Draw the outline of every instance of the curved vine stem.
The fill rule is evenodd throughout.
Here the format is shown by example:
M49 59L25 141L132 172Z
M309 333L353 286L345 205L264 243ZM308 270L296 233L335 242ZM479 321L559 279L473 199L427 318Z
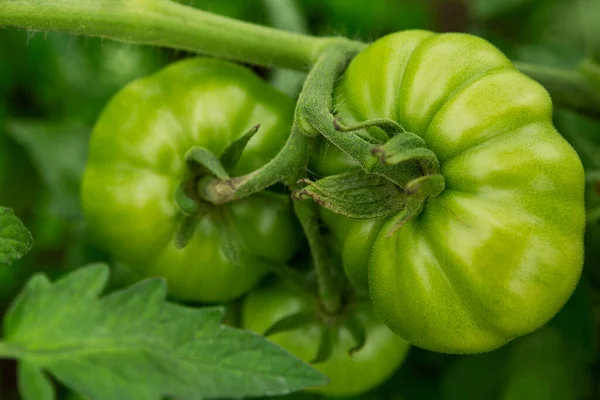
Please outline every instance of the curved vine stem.
M320 38L281 30L244 22L220 16L166 0L0 0L0 25L17 27L35 31L60 31L91 36L97 36L132 43L161 46L192 51L259 65L305 70L317 59L323 48L336 38Z
M301 224L308 241L317 277L319 298L324 309L328 314L333 315L339 312L342 306L342 293L339 279L334 274L333 262L330 258L326 244L322 236L319 228L318 215L316 209L317 205L313 202L293 201L294 210Z
M200 180L197 190L199 196L205 200L217 205L222 204L246 197L263 190L279 182L294 181L307 166L309 153L313 140L302 133L295 123L289 138L285 145L273 159L262 167L246 175L229 179L219 179L215 178Z
M351 42L347 39L327 37L321 38L262 26L220 16L166 0L0 0L0 26L9 26L35 31L58 31L107 38L130 43L160 46L186 50L258 65L285 68L303 71L309 69L319 58L325 49L335 42ZM544 85L558 105L595 117L600 119L600 100L583 74L576 70L564 70L517 62L516 67Z

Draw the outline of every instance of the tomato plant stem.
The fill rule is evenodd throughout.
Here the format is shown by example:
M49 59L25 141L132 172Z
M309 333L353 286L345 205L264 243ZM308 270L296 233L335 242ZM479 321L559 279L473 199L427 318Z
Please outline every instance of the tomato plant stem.
M318 289L319 298L324 309L329 314L334 315L339 312L342 306L342 298L341 293L340 280L334 273L335 269L333 265L333 260L330 258L327 247L319 228L319 224L318 215L316 209L317 205L313 202L294 201L294 210L301 224L308 241L317 277Z
M0 25L27 29L33 31L59 31L106 38L131 43L175 48L270 67L276 67L307 71L316 62L323 51L333 43L352 42L346 38L318 37L257 25L220 16L167 0L105 0L101 2L94 0L0 0ZM580 71L559 69L523 63L515 63L519 69L544 85L558 105L600 118L600 102L589 82Z
M170 47L261 65L301 70L307 69L316 59L324 46L338 39L334 38L320 38L252 24L220 16L166 0L110 0L100 2L96 0L38 0L34 2L21 0L0 0L0 25L19 27L35 31L60 31L102 37L132 43Z
M286 181L290 177L295 178L307 166L311 139L302 134L294 124L291 134L286 143L277 156L262 167L246 175L229 179L206 179L199 181L197 189L198 195L203 199L217 205L240 199L261 191L276 183Z

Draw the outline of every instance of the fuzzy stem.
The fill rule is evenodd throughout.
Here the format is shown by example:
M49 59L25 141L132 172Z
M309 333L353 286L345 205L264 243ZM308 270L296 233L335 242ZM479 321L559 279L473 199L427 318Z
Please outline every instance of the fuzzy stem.
M289 32L236 20L206 12L167 0L0 0L0 25L22 28L34 31L60 31L107 38L132 43L171 47L259 65L305 70L317 59L322 49L337 38L321 38Z
M341 310L342 304L342 299L340 283L340 279L335 276L332 261L329 255L328 250L319 228L318 216L316 208L317 206L314 202L294 201L294 210L301 224L308 241L317 277L319 298L324 309L328 314L333 315L337 314Z

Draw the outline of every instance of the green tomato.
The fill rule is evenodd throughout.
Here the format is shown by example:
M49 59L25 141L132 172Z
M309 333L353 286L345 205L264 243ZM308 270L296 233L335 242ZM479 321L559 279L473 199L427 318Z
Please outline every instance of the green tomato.
M536 82L517 71L501 52L483 39L464 34L436 34L425 31L405 31L384 37L371 45L352 61L336 89L337 109L343 121L356 122L376 118L389 118L422 137L438 157L446 184L445 192L427 202L421 214L394 232L391 220L367 221L350 221L338 215L324 215L324 219L349 255L342 257L351 280L367 285L376 312L392 330L416 346L435 351L451 353L473 353L489 351L542 326L564 305L576 286L582 269L585 216L584 205L584 172L578 156L552 125L552 104L548 93ZM312 169L322 174L338 173L357 167L355 162L334 147L316 155ZM381 134L372 128L371 135Z
M352 315L365 326L366 342L364 347L350 355L349 351L355 347L356 343L348 330L341 325L337 332L331 357L324 362L312 365L330 378L328 386L309 389L311 391L331 396L350 396L367 392L382 383L392 375L403 362L410 347L408 343L389 330L373 312L370 302L350 304L337 322L329 322L334 324L343 322L344 315ZM289 288L280 282L272 282L251 292L242 302L241 319L244 328L261 334L282 318L301 312L314 310L317 315L320 313L318 303L314 297L306 293ZM315 358L320 342L323 324L315 322L298 329L281 332L269 336L269 340L281 346L305 362L309 362Z
M197 58L182 61L127 86L112 99L97 122L91 138L89 157L82 185L83 208L91 231L102 245L117 259L145 276L158 276L167 278L170 291L177 298L194 301L221 302L237 297L249 290L266 274L269 263L278 264L287 262L295 253L299 241L298 226L288 201L274 196L258 195L218 207L199 204L201 214L195 232L185 248L179 250L174 244L174 237L184 216L174 201L176 189L189 173L184 157L193 146L201 146L217 155L255 124L260 123L261 128L248 144L235 168L230 172L231 176L245 174L262 166L277 154L289 135L294 106L292 100L273 89L244 67L222 61ZM222 249L228 239L222 235L217 214L228 213L241 245L239 263L233 262Z

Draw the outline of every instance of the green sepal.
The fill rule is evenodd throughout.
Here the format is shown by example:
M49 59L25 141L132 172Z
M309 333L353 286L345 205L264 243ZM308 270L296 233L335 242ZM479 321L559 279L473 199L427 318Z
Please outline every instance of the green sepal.
M260 127L260 124L257 124L249 129L249 130L237 139L227 146L219 158L221 164L225 170L230 170L235 167L248 143L252 138L258 131Z
M388 137L393 137L402 132L406 132L404 128L398 123L390 119L384 118L377 118L368 120L350 125L343 125L338 115L334 120L334 126L335 130L343 132L355 132L364 139L365 137L358 132L357 131L368 128L375 127L380 129L387 134Z
M313 360L310 361L310 364L316 364L323 363L329 360L333 354L334 342L336 338L338 328L334 327L329 327L325 326L321 328L321 335L317 352Z
M177 187L174 196L174 201L179 210L185 215L190 216L196 215L199 210L198 203L186 193L185 185L182 181Z
M417 195L423 198L434 197L440 194L445 188L445 179L443 175L439 174L432 175L426 175L412 180L407 184L404 191L410 195Z
M403 209L406 196L398 186L381 176L373 174L367 174L361 171L353 171L324 178L317 181L303 180L299 182L308 185L294 193L295 198L302 200L311 198L321 206L341 215L357 219L373 219L391 215Z
M194 216L184 216L181 221L177 230L174 237L174 244L176 248L180 250L185 248L193 236L196 230L199 220Z
M354 340L355 342L355 346L351 348L348 352L350 356L359 351L363 348L366 342L367 338L366 329L363 323L357 318L353 315L349 315L344 322L344 326L348 331Z
M217 207L211 217L218 219L215 224L218 228L220 248L227 259L234 265L239 265L241 261L241 256L244 245L243 241L239 233L239 230L232 219L230 207L225 206Z
M400 213L392 220L391 227L386 234L388 237L392 236L395 232L422 212L425 206L425 199L421 198L417 196L409 196L407 199L405 208L403 213Z
M434 152L427 148L424 140L418 136L409 132L405 132L394 137L384 144L373 149L372 153L384 164L395 165L412 161L417 162L420 166L424 175L437 174L440 170L440 164Z
M267 329L263 334L263 336L268 337L279 333L292 331L306 327L311 324L317 323L317 319L315 313L310 311L304 311L296 313L287 316L280 319Z
M194 146L185 154L185 160L191 171L196 171L202 174L207 171L211 174L220 179L229 179L229 176L219 159L210 151L202 147Z

